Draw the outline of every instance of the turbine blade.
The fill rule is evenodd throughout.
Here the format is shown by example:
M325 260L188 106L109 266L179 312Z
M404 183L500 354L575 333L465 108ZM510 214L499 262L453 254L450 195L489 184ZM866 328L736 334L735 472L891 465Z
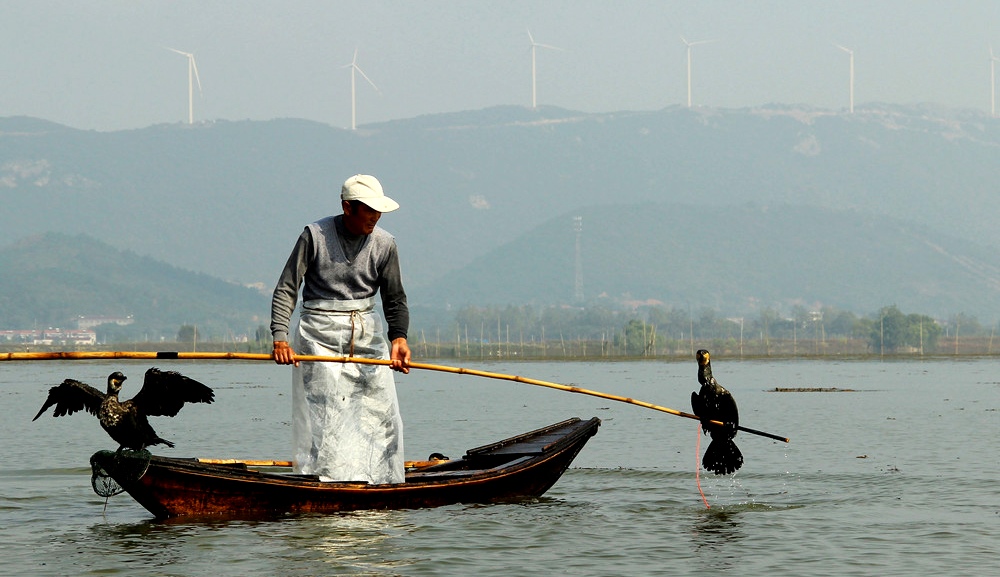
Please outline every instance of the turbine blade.
M192 54L168 47L163 47L166 49L174 52L178 54L190 57L192 56Z
M689 47L697 45L710 43L717 42L718 39L705 40L695 41L688 41L684 36L680 36L681 39L684 44Z
M200 94L202 91L202 86L200 82L200 78L198 72L195 59L192 53L189 57L190 61L198 87Z
M528 33L530 43L529 50L533 48L539 47L552 49L559 50L563 50L565 49L554 46L535 42L534 39L529 30Z
M372 85L375 90L381 94L380 90L374 83L364 72L361 68L356 65L353 65L354 69L358 71L369 84Z

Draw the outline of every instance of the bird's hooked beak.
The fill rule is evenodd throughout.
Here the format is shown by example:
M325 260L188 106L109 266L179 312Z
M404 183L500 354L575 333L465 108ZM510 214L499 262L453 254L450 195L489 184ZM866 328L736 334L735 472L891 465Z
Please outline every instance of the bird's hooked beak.
M108 393L117 393L121 390L123 382L128 378L122 373L117 371L108 376Z

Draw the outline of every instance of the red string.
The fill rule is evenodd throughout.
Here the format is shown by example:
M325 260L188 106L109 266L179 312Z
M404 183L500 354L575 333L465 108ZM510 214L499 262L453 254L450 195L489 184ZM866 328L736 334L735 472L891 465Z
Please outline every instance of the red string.
M700 478L700 470L701 466L700 461L700 443L702 435L702 428L699 421L697 431L696 450L695 454L696 460L696 481L699 492L704 503L707 509L710 509L710 506L701 487Z

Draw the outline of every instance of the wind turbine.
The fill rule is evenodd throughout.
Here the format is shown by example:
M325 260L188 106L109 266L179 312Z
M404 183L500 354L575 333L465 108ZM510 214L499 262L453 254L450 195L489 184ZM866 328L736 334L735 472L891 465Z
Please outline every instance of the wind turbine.
M691 42L687 41L682 35L681 40L686 46L687 70L687 106L689 109L692 105L691 70L691 50L692 46L714 42L717 40L707 40Z
M847 53L850 57L850 71L849 92L850 96L849 105L849 112L853 114L854 110L854 55L854 51L843 46L834 44L837 47Z
M379 89L357 64L357 59L358 51L356 47L353 58L351 63L344 66L344 68L351 68L351 131L356 130L356 73L360 73L363 77L375 90L381 94Z
M992 44L989 48L990 52L991 96L991 117L996 117L996 92L995 69L995 63L1000 61L1000 57L995 55L992 49Z
M189 124L193 124L193 90L194 82L196 81L198 85L199 93L201 93L202 89L196 66L194 55L191 53L184 52L171 48L166 48L169 50L187 57L188 58L189 102Z
M536 48L545 48L557 50L564 50L561 48L544 44L536 43L533 38L533 37L528 29L529 42L530 40L532 83L532 109L537 109L536 68Z

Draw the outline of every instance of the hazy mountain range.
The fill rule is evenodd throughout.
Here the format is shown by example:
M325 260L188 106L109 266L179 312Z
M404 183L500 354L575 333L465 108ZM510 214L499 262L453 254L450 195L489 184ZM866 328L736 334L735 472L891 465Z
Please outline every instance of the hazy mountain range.
M875 106L848 114L800 107L776 106L741 110L668 108L660 111L587 114L551 108L502 107L364 126L352 132L298 119L165 125L110 133L78 130L30 118L0 118L0 247L44 232L79 233L179 268L269 290L303 224L339 210L339 186L347 176L361 172L376 174L402 209L384 216L381 224L398 238L412 305L436 311L471 304L576 304L598 300L618 307L645 301L746 315L761 307L834 306L865 314L890 303L910 311L942 316L962 312L991 320L1000 315L1000 230L995 226L1000 175L1000 121L978 113L926 107Z

